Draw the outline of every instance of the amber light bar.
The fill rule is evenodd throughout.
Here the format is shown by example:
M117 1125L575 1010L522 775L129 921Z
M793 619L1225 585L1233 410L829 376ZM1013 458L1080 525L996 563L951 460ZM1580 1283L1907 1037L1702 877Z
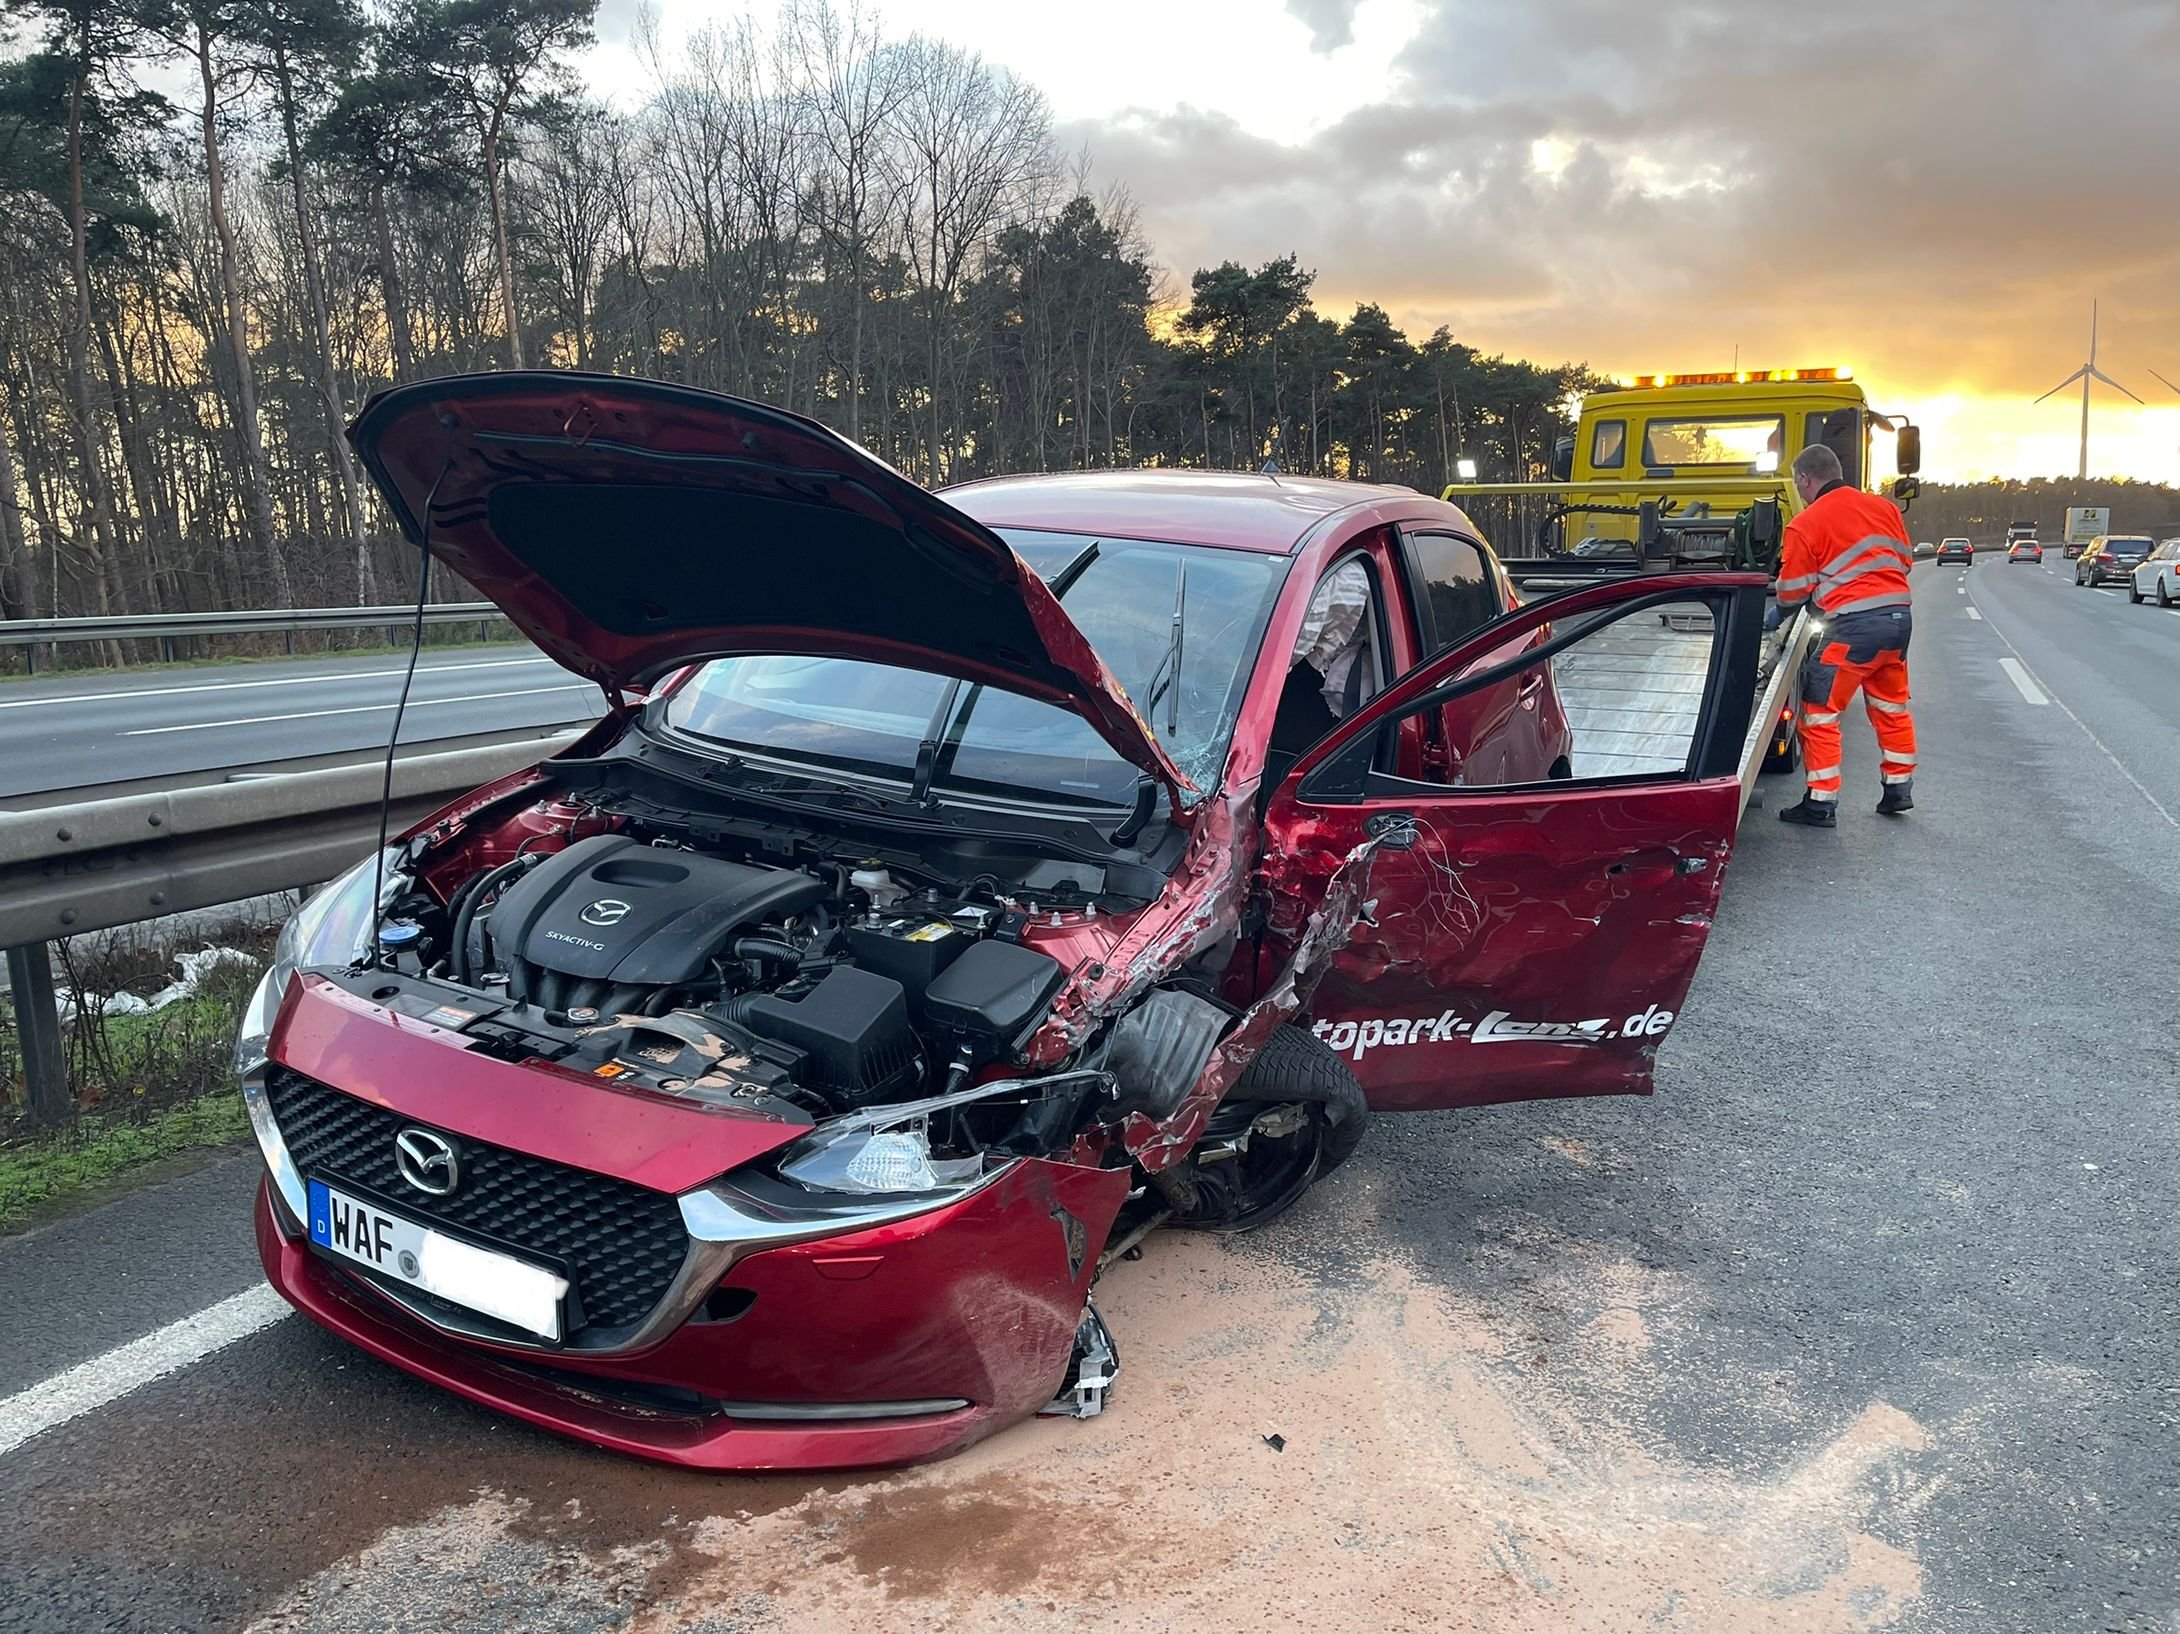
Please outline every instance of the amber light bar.
M1724 371L1699 373L1652 374L1619 377L1619 385L1634 389L1689 386L1738 384L1766 382L1831 382L1853 380L1853 369L1842 367L1778 370Z

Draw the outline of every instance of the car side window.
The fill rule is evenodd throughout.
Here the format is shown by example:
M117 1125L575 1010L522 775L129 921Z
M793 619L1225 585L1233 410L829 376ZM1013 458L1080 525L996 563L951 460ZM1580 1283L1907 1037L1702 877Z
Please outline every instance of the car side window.
M1608 419L1595 422L1591 460L1594 469L1618 469L1624 465L1627 445L1625 420Z
M1291 653L1267 747L1266 790L1275 785L1296 757L1379 692L1385 682L1379 596L1367 558L1355 553L1336 564L1317 582ZM1373 737L1365 757L1379 753L1378 740Z
M1344 718L1376 694L1383 682L1378 650L1375 588L1366 561L1353 555L1328 572L1314 591L1290 660L1290 678L1306 671L1333 720Z
M1475 630L1499 617L1506 609L1484 551L1472 541L1451 534L1403 533L1401 539L1413 588L1421 639L1428 655L1442 651Z

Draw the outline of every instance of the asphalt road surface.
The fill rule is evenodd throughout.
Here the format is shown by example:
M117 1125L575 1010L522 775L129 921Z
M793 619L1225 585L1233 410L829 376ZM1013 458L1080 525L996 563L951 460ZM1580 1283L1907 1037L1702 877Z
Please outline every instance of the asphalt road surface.
M339 657L23 680L0 686L0 798L121 781L203 772L384 745L392 723L407 656ZM600 691L525 645L424 651L403 723L403 743L591 720L601 709Z
M1377 1120L1359 1156L1281 1223L1241 1240L1159 1236L1100 1288L1125 1369L1102 1419L1023 1425L941 1466L883 1476L701 1478L652 1469L492 1418L355 1353L279 1309L257 1283L244 1217L255 1168L246 1153L0 1246L0 1628L470 1631L1243 1629L2161 1631L2180 1618L2180 1403L2175 1403L2180 1201L2173 979L2180 970L2179 618L2073 588L2053 569L1920 567L1912 665L1923 760L1911 819L1877 819L1874 745L1858 715L1848 738L1848 798L1836 833L1783 828L1779 781L1745 824L1710 950L1650 1100L1573 1102Z

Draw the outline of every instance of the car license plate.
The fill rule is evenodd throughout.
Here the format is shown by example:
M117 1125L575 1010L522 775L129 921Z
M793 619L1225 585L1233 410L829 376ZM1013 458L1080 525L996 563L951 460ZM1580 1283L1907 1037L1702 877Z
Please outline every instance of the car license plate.
M565 1278L546 1269L461 1240L387 1211L315 1179L308 1181L310 1240L334 1255L368 1267L386 1277L551 1340L561 1338L561 1308L569 1284Z

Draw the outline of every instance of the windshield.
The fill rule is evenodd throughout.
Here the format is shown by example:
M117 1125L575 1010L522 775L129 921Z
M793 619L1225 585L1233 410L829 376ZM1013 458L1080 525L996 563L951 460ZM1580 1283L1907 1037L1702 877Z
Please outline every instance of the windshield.
M915 781L928 743L927 787L984 790L1124 807L1133 800L1138 774L1081 717L1063 707L919 671L845 658L757 655L712 660L664 702L667 727L708 741ZM1216 783L1262 632L1290 559L1255 552L1028 530L998 530L1048 582L1080 562L1060 598L1177 765L1201 789Z
M1646 468L1700 466L1753 466L1767 453L1775 460L1783 460L1783 417L1771 416L1653 419L1646 423L1643 462Z

